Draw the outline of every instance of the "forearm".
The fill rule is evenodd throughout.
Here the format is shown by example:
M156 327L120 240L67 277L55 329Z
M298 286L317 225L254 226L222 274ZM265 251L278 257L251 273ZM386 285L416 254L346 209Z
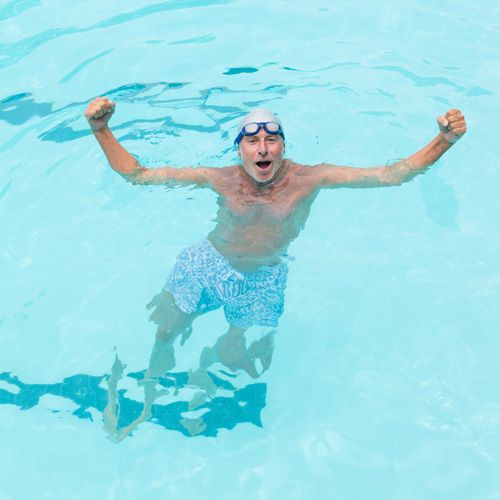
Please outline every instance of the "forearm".
M357 187L362 188L384 186L395 186L411 180L416 176L426 171L428 167L434 163L457 141L464 135L467 129L464 117L459 110L451 109L446 112L445 116L441 116L437 119L440 132L432 141L419 151L405 159L388 166L364 169L325 165L319 165L316 171L321 181L319 186L328 188L337 187Z
M390 165L367 168L357 168L326 165L322 165L318 166L323 177L321 188L337 188L341 187L354 188L366 188L390 186L396 186L409 181L426 170L427 166L417 166L408 160L402 159Z
M436 138L416 153L407 158L406 160L412 163L416 168L420 168L429 166L436 162L453 144L447 141L440 132Z
M107 126L97 131L93 131L94 135L105 154L110 166L118 173L128 181L134 184L143 185L148 184L153 185L164 184L172 186L177 186L196 185L202 187L206 187L208 182L207 167L191 168L193 167L183 168L166 167L156 168L147 168L141 165L135 157L133 156L121 145Z
M386 167L379 167L375 169L371 169L371 173L381 181L381 185L398 185L411 180L418 175L425 172L427 168L439 160L441 157L453 144L447 141L440 132L432 141L419 151L407 158Z
M397 186L410 181L417 176L423 173L427 170L428 165L416 165L408 159L402 159L392 164L381 167L377 167L365 170L363 175L365 184L359 187L374 187Z
M105 154L111 168L126 178L131 178L143 169L135 157L133 156L120 144L111 131L108 126L106 126L97 131L93 131L94 135Z

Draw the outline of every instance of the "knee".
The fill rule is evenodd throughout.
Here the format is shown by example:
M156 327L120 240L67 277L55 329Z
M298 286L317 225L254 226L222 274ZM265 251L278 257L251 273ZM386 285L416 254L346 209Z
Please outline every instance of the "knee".
M161 329L160 327L156 333L156 339L162 342L162 343L169 344L173 343L175 339L178 335L179 334L169 329Z
M181 346L191 336L192 330L191 324L190 326L184 327L162 328L161 329L161 325L158 329L156 333L156 338L160 341L164 343L173 343L178 336L182 336L181 341Z

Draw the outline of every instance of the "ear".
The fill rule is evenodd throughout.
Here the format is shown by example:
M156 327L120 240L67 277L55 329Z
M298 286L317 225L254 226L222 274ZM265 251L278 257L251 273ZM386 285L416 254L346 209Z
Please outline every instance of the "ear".
M238 147L238 155L241 159L241 152L239 144Z

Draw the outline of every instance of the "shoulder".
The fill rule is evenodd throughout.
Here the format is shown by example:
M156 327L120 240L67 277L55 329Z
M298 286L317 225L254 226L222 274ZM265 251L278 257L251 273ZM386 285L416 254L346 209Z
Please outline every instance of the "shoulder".
M234 175L234 174L237 169L237 165L231 165L233 166L217 167L200 167L198 168L203 168L206 170L208 178L215 178L226 177L230 175Z
M240 176L239 169L237 165L221 167L203 167L205 171L208 185L211 189L217 192L222 188L227 185L234 185L235 182L239 180Z
M219 167L199 167L204 169L206 174L207 180L210 182L215 182L222 181L226 179L232 179L238 176L239 174L238 170L238 166L234 165L233 166Z
M287 166L289 170L289 175L293 177L297 178L301 180L301 182L308 181L314 184L320 184L324 176L324 172L323 165L307 165L296 163L290 160L287 160L288 164Z
M330 188L348 186L357 186L363 184L368 170L357 168L323 163L314 165L298 165L296 170L297 176L301 176L308 179L309 183L319 188Z
M320 183L320 187L333 187L340 186L348 182L355 171L359 170L352 167L348 167L323 163L314 166L315 175Z

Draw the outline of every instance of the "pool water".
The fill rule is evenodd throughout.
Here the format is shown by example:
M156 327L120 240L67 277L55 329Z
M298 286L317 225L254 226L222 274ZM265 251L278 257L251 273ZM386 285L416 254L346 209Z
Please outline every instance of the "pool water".
M0 4L0 500L35 498L65 499L228 499L443 500L500 499L499 244L498 161L495 119L499 110L500 9L496 3L362 1L280 0L247 2L226 0L172 0L163 2L73 3L16 0ZM111 128L123 144L146 165L231 165L238 160L233 141L240 116L255 107L268 107L284 121L288 156L298 162L371 167L413 154L437 134L435 118L453 106L464 111L470 131L426 174L397 188L331 190L320 193L301 236L293 243L284 314L280 321L271 368L257 380L213 366L219 398L196 410L186 404L196 391L186 377L197 364L203 347L212 345L227 328L221 311L199 318L189 341L176 351L177 369L161 386L171 392L157 398L154 417L118 443L108 439L103 414L110 401L110 376L123 366L123 376L116 378L117 426L124 427L140 414L145 391L135 383L148 364L155 333L145 306L162 287L180 249L205 237L214 224L216 197L208 191L131 186L110 169L83 116L88 101L103 94L118 102Z

